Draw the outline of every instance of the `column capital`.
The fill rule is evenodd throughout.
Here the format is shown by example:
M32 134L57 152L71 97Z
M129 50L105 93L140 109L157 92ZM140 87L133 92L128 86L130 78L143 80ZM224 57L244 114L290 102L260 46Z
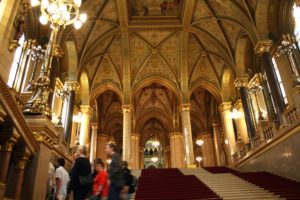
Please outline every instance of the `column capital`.
M131 133L131 139L137 140L140 139L140 134L135 133Z
M170 151L170 146L168 145L166 146L164 146L163 149L164 152Z
M235 107L238 109L243 108L242 105L242 100L241 99L237 99L235 103Z
M184 104L181 104L180 106L180 110L183 111L190 111L190 109L191 105L188 103Z
M91 109L90 105L81 105L80 107L80 111L85 114L90 114L91 110Z
M99 126L98 128L98 123L97 123L93 122L95 123L90 123L90 128L91 126L92 130L98 130Z
M274 43L273 42L272 40L261 40L257 42L254 48L254 50L255 54L270 53Z
M169 135L170 139L174 138L172 139L178 138L182 138L183 136L184 135L180 132L172 132L174 133L170 133Z
M234 83L235 87L239 88L242 87L247 87L248 81L249 83L248 77L240 77L236 78L236 79Z
M131 112L132 110L132 105L122 105L122 108L124 112Z
M219 111L222 112L227 111L225 110L230 110L232 106L232 103L230 102L222 102L219 106Z
M65 81L64 88L69 91L75 91L75 92L79 91L80 85L77 81Z
M221 123L217 120L212 120L211 123L212 126L215 127L219 126L220 124Z
M1 151L5 151L12 152L14 146L17 142L20 137L20 135L14 131L13 135L1 146Z

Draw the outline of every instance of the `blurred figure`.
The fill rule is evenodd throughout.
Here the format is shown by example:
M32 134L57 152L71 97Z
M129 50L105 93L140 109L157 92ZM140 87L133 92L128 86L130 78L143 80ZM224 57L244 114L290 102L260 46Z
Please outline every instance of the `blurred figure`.
M122 162L120 157L118 153L116 153L116 145L112 143L110 143L106 145L106 153L111 156L111 161L108 167L109 181L110 185L109 190L109 195L108 199L111 200L119 200L120 198L120 192L123 187L124 184L123 177Z
M96 174L93 180L92 194L90 198L90 200L107 200L108 196L108 188L109 190L108 181L108 177L107 173L104 169L104 164L102 160L100 159L96 159L94 162L94 169Z
M65 170L64 165L65 167L65 162L64 158L59 158L57 161L59 167L55 170L56 185L56 189L55 198L58 200L65 200L67 195L67 190L68 184L70 180L68 172Z
M70 187L73 192L74 200L84 200L87 196L92 186L88 184L84 184L79 180L85 178L83 179L88 179L91 174L91 166L88 158L86 158L87 151L85 146L84 145L80 145L76 150L73 156L75 160L70 176L71 176Z
M47 188L46 200L52 200L54 199L55 185L55 168L52 162L50 162L49 165L48 175Z
M122 190L121 191L121 195L120 195L122 200L129 200L131 195L134 191L132 193L132 187L131 187L133 183L133 175L132 177L131 172L128 168L128 163L127 161L123 161L122 163L123 173L124 185Z

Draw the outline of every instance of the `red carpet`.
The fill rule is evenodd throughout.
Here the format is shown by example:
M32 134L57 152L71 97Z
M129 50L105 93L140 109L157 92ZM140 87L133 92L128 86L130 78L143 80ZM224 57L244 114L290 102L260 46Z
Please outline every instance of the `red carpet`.
M197 178L192 175L185 176L177 169L143 169L138 182L138 187L135 198L137 200L201 200L205 199L209 200L222 199L210 189Z

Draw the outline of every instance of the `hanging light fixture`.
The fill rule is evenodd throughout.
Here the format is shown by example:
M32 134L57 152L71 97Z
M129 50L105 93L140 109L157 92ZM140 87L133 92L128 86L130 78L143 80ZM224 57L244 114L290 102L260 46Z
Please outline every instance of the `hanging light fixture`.
M50 84L50 76L52 61L53 56L58 56L60 52L59 46L57 41L58 33L61 27L73 24L76 29L79 29L82 25L87 19L87 14L79 14L79 9L81 5L81 0L31 0L32 7L36 6L40 6L41 14L39 18L40 23L44 25L50 23L50 28L52 29L50 39L45 54L45 58L42 63L41 72L37 80L34 80L32 84L33 92L32 96L24 106L23 112L29 114L43 114L50 117L52 112L48 102L49 95L51 91Z

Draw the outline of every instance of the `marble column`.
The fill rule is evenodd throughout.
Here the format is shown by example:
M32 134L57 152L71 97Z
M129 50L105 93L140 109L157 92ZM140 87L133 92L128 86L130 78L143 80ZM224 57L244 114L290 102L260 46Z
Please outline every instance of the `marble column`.
M89 132L90 128L90 106L88 105L82 105L80 106L81 112L81 119L80 132L79 141L80 145L86 145L87 149L89 149L90 145L90 136Z
M139 169L140 164L139 159L140 161L139 145L140 139L140 135L138 134L131 134L131 148L130 146L131 150L131 168L134 169Z
M206 133L207 134L203 134L202 137L201 137L204 143L203 144L201 147L202 152L203 164L204 167L210 167L215 166L216 162L215 161L214 153L213 136L212 134Z
M190 115L190 105L188 104L183 104L185 105L181 105L182 124L183 132L184 143L185 155L185 159L186 167L195 167L194 149L193 145L192 134L191 124Z
M213 133L214 143L215 154L216 160L216 164L217 166L221 166L223 165L221 157L221 138L220 127L218 121L213 121L212 124Z
M226 149L226 153L229 165L233 163L232 155L235 153L236 153L236 142L234 132L233 122L231 116L230 118L231 106L231 102L224 102L220 104L219 108L223 124L223 129L225 133L226 139L228 140L228 144Z
M28 158L26 157L24 157L19 160L18 160L15 172L15 180L16 178L14 189L14 200L19 200L21 196L23 182L24 176L24 171L26 166L28 162Z
M97 123L92 123L91 126L92 130L91 139L90 157L90 162L91 162L95 159L96 159L97 142L97 137L98 125Z
M240 89L239 90L241 98L238 102L238 110L243 114L241 118L237 120L240 128L241 132L240 132L243 139L243 140L246 144L249 143L249 138L250 140L255 137L255 126L252 115L251 114L251 108L249 102L248 92L246 87L248 83L248 79L246 78L237 78L235 82L235 86ZM246 125L246 129L244 129L244 125Z
M144 148L143 147L139 147L139 151L140 165L140 169L143 169L144 167Z
M96 157L102 159L104 161L108 160L107 159L107 155L105 151L106 146L108 143L108 136L103 134L98 134L97 137L97 142Z
M130 149L131 143L130 141L131 137L131 133L132 115L132 110L131 105L123 105L123 160L128 162L128 165L131 166L131 157L130 153L131 153Z
M9 166L10 161L13 148L14 144L15 146L16 141L8 140L10 141L6 141L2 147L1 145L0 157L1 161L0 172L0 196L1 198L4 194L6 189L6 182Z
M168 168L171 167L170 164L170 146L164 146L163 148L164 162L164 168Z
M272 92L270 94L274 103L273 105L275 108L277 112L276 119L278 121L278 125L280 125L283 123L282 120L282 113L284 112L285 106L283 96L281 91L280 86L277 80L276 71L275 73L274 65L272 61L272 57L270 53L271 49L273 45L273 41L271 40L264 40L262 41L258 41L254 49L256 54L260 54L261 58L261 63L262 69L265 73L269 87ZM264 89L267 90L266 86Z
M181 168L185 167L184 160L185 155L184 150L184 144L183 137L182 133L178 132L176 132L170 134L170 142L171 160L171 167L174 168Z
M73 114L75 102L75 94L77 90L78 92L79 86L78 82L72 81L66 81L64 86L69 92L69 94L67 108L65 123L64 136L67 143L68 144L70 144L72 130Z

